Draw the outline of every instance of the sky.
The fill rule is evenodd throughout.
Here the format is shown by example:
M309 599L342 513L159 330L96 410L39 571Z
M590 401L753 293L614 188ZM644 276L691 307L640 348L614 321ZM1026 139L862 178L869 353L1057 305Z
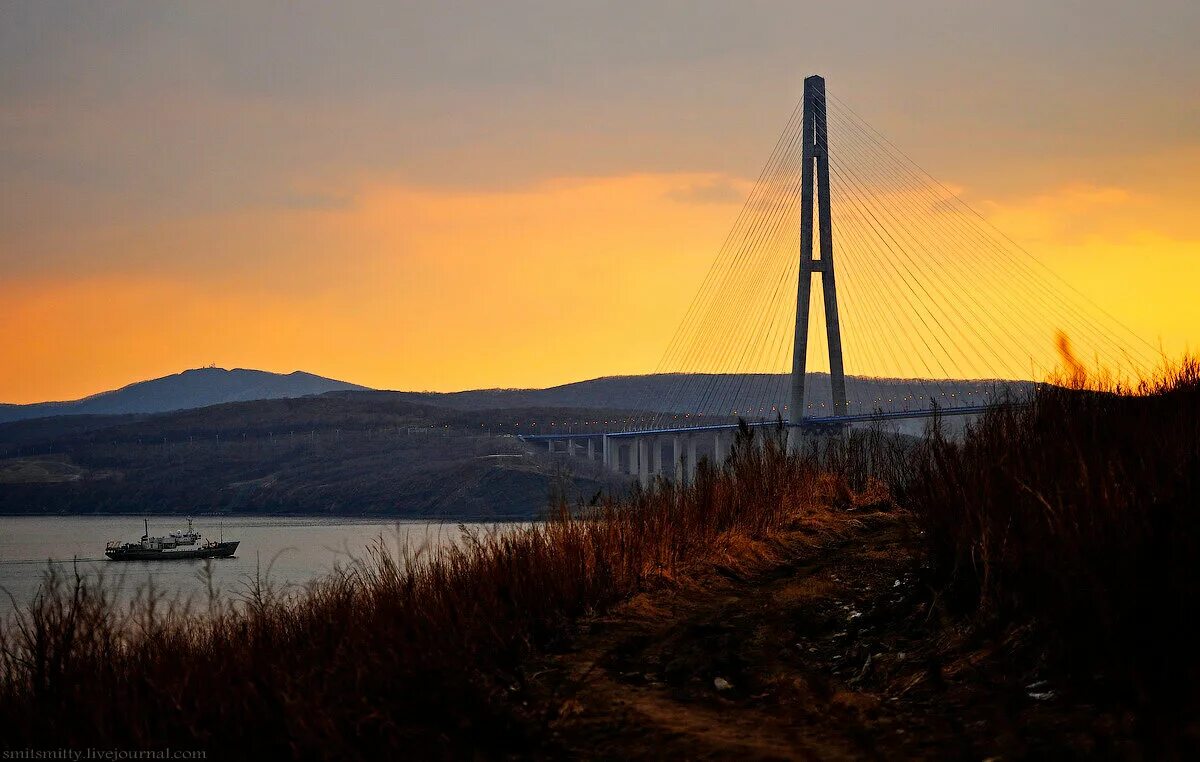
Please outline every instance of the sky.
M545 386L605 375L653 372L811 72L824 74L831 91L993 223L1133 330L1172 355L1194 347L1200 325L1200 44L1200 5L1193 1L1089 2L920 0L908 2L339 2L14 2L0 4L0 402L68 399L202 365L307 371L381 388L427 390Z

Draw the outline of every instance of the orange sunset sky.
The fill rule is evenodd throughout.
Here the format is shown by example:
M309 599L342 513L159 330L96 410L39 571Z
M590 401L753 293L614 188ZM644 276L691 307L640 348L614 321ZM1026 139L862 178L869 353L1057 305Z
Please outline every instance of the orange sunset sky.
M381 388L450 390L478 387L545 386L604 375L652 372L801 92L804 75L821 72L833 92L997 226L1145 339L1174 355L1194 346L1200 332L1200 4L1193 2L915 2L903 3L471 3L100 3L17 2L0 5L0 402L68 399L200 365L306 371Z

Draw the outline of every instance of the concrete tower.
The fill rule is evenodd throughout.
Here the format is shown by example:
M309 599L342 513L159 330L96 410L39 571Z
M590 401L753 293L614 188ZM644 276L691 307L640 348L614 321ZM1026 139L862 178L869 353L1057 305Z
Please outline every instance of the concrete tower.
M804 84L802 139L800 260L793 362L788 418L791 425L798 426L805 416L805 383L811 290L813 273L821 273L821 278L829 355L833 406L832 410L822 412L831 415L844 415L848 414L837 303L832 234L825 82L821 76L806 77ZM820 257L814 260L814 168L817 213L820 241ZM794 435L790 440L794 443L800 439Z

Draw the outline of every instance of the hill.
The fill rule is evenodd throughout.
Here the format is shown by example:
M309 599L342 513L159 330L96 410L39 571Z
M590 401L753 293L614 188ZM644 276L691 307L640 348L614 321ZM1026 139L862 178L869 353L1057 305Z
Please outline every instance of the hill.
M38 403L22 405L0 404L0 423L52 416L75 415L103 415L165 412L239 401L301 397L334 391L363 390L367 387L327 378L300 371L284 374L247 369L197 368L160 378L130 384L124 387L72 401Z
M595 463L550 456L544 447L529 446L507 432L527 429L532 421L595 419L602 410L525 408L461 411L415 402L401 394L384 392L341 392L297 398L238 402L162 414L63 416L0 424L0 514L57 513L207 513L349 515L463 518L533 517L544 513L553 495L564 495L571 501L586 500L603 488L619 489L624 482Z
M584 501L606 487L620 491L628 481L581 459L550 458L544 447L526 445L511 435L523 432L562 431L562 427L636 416L636 411L735 407L748 417L771 417L770 406L788 377L781 375L705 376L658 375L602 378L539 390L481 390L451 393L373 391L304 373L282 375L246 370L198 369L74 402L16 407L23 419L0 423L0 513L71 513L214 512L476 518L537 516L544 511L553 493ZM905 390L889 379L853 379L851 400L895 399ZM953 381L940 384L960 396L1021 391L1023 384ZM810 398L818 404L828 396L827 378L810 378ZM891 427L903 433L920 434L926 423L912 420ZM955 417L947 425L956 432L964 421ZM713 396L704 389L726 390Z
M771 406L788 397L789 374L650 374L633 376L611 376L540 389L486 389L446 393L404 392L413 400L464 410L522 407L572 407L602 409L613 408L676 412L702 412L712 415L728 415L735 410L741 415L761 410L769 418ZM942 407L952 406L957 401L982 402L1007 393L1026 395L1032 386L1024 381L955 379L939 380L848 376L847 393L852 410L895 407L906 395L935 398ZM829 374L811 372L806 379L806 398L817 410L831 408Z

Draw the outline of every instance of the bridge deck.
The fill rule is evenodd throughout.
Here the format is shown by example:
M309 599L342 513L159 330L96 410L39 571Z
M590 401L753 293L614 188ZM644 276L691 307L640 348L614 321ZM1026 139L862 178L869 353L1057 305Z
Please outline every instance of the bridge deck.
M909 419L977 414L984 412L993 405L976 405L934 410L879 412L840 416L810 417L801 419L799 425L784 421L785 426L797 425L801 428L838 426L853 423ZM724 423L697 426L675 427L614 432L594 432L531 434L518 436L522 441L549 441L601 436L616 438L680 434L688 433L736 430L740 423ZM769 427L778 424L773 420L746 422L749 427Z

